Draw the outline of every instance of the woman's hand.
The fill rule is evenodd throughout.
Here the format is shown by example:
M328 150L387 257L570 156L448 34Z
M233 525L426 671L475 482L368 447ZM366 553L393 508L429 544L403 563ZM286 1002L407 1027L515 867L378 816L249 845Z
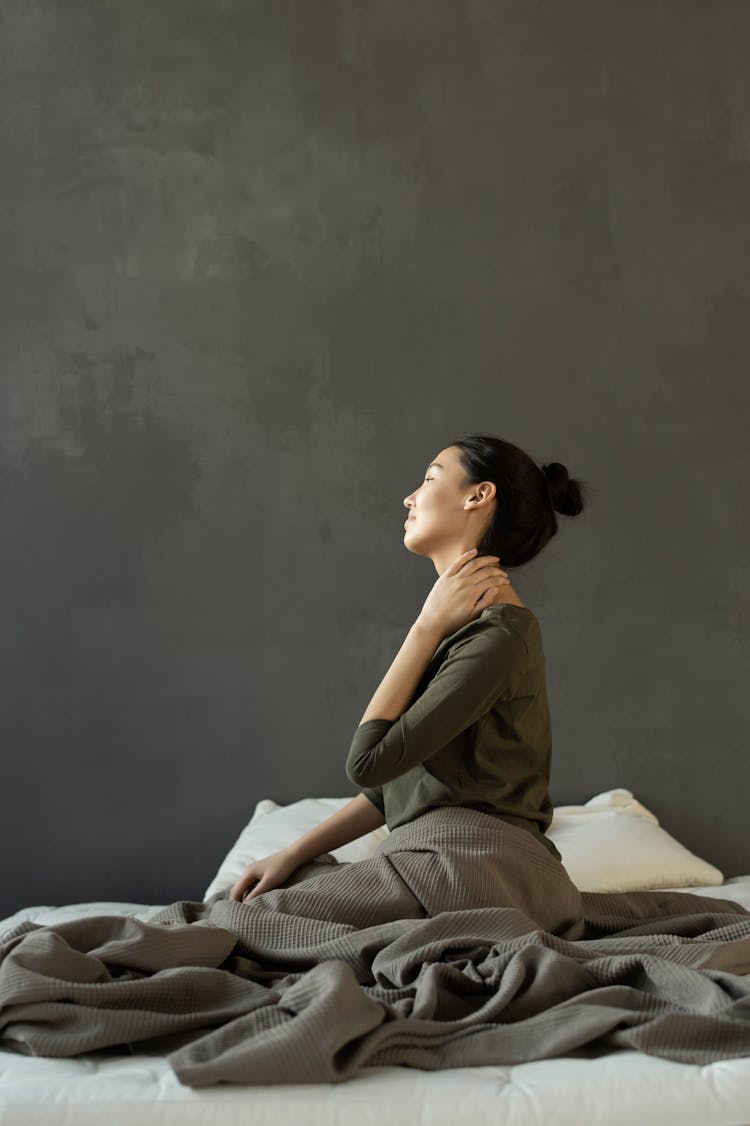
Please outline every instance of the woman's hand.
M446 637L479 615L492 601L497 589L501 586L510 582L506 572L499 567L499 558L495 556L476 556L476 549L470 549L459 556L438 578L429 594L417 619L442 637Z
M231 888L229 899L238 902L246 902L256 896L279 886L284 883L299 866L299 862L285 850L281 850L248 865L242 875ZM253 885L252 889L248 890Z

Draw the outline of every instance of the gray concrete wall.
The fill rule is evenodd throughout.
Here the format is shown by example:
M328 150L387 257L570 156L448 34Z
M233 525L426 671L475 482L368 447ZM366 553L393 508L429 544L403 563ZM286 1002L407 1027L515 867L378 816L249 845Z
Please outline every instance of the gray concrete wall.
M200 895L258 799L354 794L343 769L352 733L436 577L431 564L403 548L403 497L419 484L426 460L458 433L486 429L521 445L540 461L559 459L592 485L591 506L513 579L544 628L554 735L553 801L580 803L604 788L628 786L680 840L733 875L748 872L748 402L750 171L750 7L729 1L515 2L240 0L12 0L4 5L0 58L2 169L0 562L4 867L0 908L100 899L164 902Z

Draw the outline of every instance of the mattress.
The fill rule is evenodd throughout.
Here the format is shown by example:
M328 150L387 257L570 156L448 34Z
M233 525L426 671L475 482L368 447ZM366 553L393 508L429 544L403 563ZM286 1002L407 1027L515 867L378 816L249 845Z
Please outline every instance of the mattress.
M460 1123L532 1126L554 1122L556 1126L580 1126L580 1122L632 1126L750 1126L750 1057L721 1061L705 1066L681 1064L630 1050L606 1051L593 1058L590 1052L507 1066L468 1067L429 1072L403 1067L368 1067L344 1083L284 1086L217 1085L199 1090L181 1085L165 1058L129 1052L119 1047L65 1059L30 1057L0 1049L0 1126L102 1126L205 1124L208 1115L213 1126L284 1124L299 1120L308 1126L357 1123L361 1126L387 1121L390 1126L411 1126L416 1121L436 1126ZM51 907L29 907L0 922L0 933L25 919L48 925L85 915L124 914L146 919L163 905L99 902ZM690 890L735 900L750 910L750 875Z

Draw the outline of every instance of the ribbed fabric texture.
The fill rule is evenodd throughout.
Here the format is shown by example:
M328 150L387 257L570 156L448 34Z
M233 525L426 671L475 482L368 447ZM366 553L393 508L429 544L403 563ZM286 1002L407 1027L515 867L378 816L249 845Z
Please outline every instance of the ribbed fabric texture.
M580 893L560 863L528 832L492 816L459 806L431 810L392 832L367 861L337 865L329 854L299 869L285 885L240 905L219 894L204 903L177 900L147 920L98 915L47 927L26 921L0 937L0 1045L25 1054L60 1057L116 1045L166 1055L179 1080L186 1085L340 1082L367 1066L399 1064L428 1070L486 1064L511 1064L579 1051L628 1048L697 1066L750 1054L750 912L732 901L684 892Z

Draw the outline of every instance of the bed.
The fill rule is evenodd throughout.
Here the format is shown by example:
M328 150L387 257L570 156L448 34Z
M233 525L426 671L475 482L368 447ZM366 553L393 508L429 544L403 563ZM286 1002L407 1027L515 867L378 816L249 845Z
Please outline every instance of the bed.
M198 1089L181 1084L164 1056L116 1047L58 1060L0 1049L0 1125L54 1124L204 1123L208 1115L217 1126L239 1123L341 1123L382 1121L384 1113L389 1123L524 1123L674 1123L683 1126L747 1126L750 1121L750 1053L701 1066L681 1063L632 1050L583 1051L512 1065L497 1064L430 1071L400 1066L366 1067L344 1082L278 1085L219 1084ZM558 806L549 831L576 886L594 891L645 889L688 890L735 901L750 912L750 874L725 880L719 870L681 845L628 790L618 788L599 794L580 806ZM204 900L233 884L247 863L278 849L345 804L350 798L310 798L282 807L269 798L259 802L204 894ZM90 915L115 915L147 920L165 905L103 902L26 907L0 922L0 938L25 921L45 926ZM368 856L389 831L384 827L332 853L335 860L357 860Z

